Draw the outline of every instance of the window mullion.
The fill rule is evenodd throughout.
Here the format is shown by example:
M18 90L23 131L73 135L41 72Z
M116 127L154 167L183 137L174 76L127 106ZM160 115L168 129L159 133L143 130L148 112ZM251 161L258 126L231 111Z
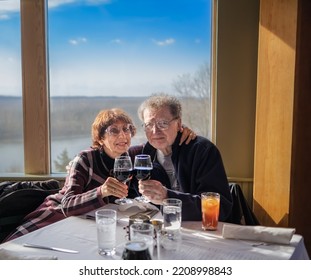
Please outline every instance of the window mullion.
M47 4L45 0L23 0L21 3L21 12L22 72L22 78L24 126L24 157L25 173L30 174L46 174L50 173L49 127L49 111L48 88L46 40L46 6Z

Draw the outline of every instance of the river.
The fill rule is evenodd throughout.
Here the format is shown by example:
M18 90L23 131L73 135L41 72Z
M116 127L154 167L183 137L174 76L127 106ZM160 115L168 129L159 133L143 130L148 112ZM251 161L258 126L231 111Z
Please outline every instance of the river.
M24 173L24 165L23 142L20 141L16 142L10 142L0 143L0 153L1 157L0 166L0 173ZM62 154L65 149L67 150L68 156L71 160L78 153L82 150L89 148L91 145L91 141L90 137L79 137L81 138L55 140L52 142L51 149L51 154L52 172L57 172L54 165L54 161L58 159L58 156ZM144 142L144 138L137 136L132 139L132 146Z

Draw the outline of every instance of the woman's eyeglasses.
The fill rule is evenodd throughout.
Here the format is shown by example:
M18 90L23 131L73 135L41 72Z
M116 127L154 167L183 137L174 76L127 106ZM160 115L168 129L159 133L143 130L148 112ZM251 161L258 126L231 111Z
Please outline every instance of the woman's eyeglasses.
M112 125L108 127L105 131L106 132L110 135L113 136L117 136L121 133L121 129L122 130L124 134L128 135L133 133L133 126L130 124L128 124L126 125L121 128Z
M165 120L159 120L154 122L150 122L142 124L143 127L145 131L149 132L151 132L155 125L159 130L166 130L168 129L171 122L179 118L177 117L176 117L169 121Z

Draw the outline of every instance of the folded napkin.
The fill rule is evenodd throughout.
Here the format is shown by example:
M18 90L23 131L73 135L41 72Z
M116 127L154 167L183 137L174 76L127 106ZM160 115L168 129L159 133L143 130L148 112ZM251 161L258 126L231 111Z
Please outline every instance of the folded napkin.
M113 209L117 211L118 213L118 219L127 219L132 215L140 213L145 213L143 214L148 215L149 219L159 212L159 209L155 206L149 203L141 202L139 202L133 199L133 203L120 205L114 204L108 204L101 208L106 209ZM88 212L85 217L89 219L95 220L95 212L99 209L95 209L95 210Z
M241 239L252 240L270 243L283 244L289 244L291 239L295 232L295 228L283 228L275 227L253 226L226 224L224 224L222 234L223 238L234 239Z
M0 248L0 260L56 260L59 259L55 256L47 255L27 255L26 252L16 251Z
M148 203L137 201L134 199L133 198L133 203L120 205L118 206L118 210L122 212L125 211L131 211L131 210L135 211L140 210L144 211L149 210L160 210L157 207L149 203Z

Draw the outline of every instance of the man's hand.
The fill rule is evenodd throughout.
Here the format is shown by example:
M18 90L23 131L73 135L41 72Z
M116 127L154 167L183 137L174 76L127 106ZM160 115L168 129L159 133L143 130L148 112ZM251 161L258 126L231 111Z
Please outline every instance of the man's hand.
M162 204L163 199L167 199L167 188L160 183L159 181L155 180L140 180L139 183L139 192L143 195L147 197L151 202L158 205Z

